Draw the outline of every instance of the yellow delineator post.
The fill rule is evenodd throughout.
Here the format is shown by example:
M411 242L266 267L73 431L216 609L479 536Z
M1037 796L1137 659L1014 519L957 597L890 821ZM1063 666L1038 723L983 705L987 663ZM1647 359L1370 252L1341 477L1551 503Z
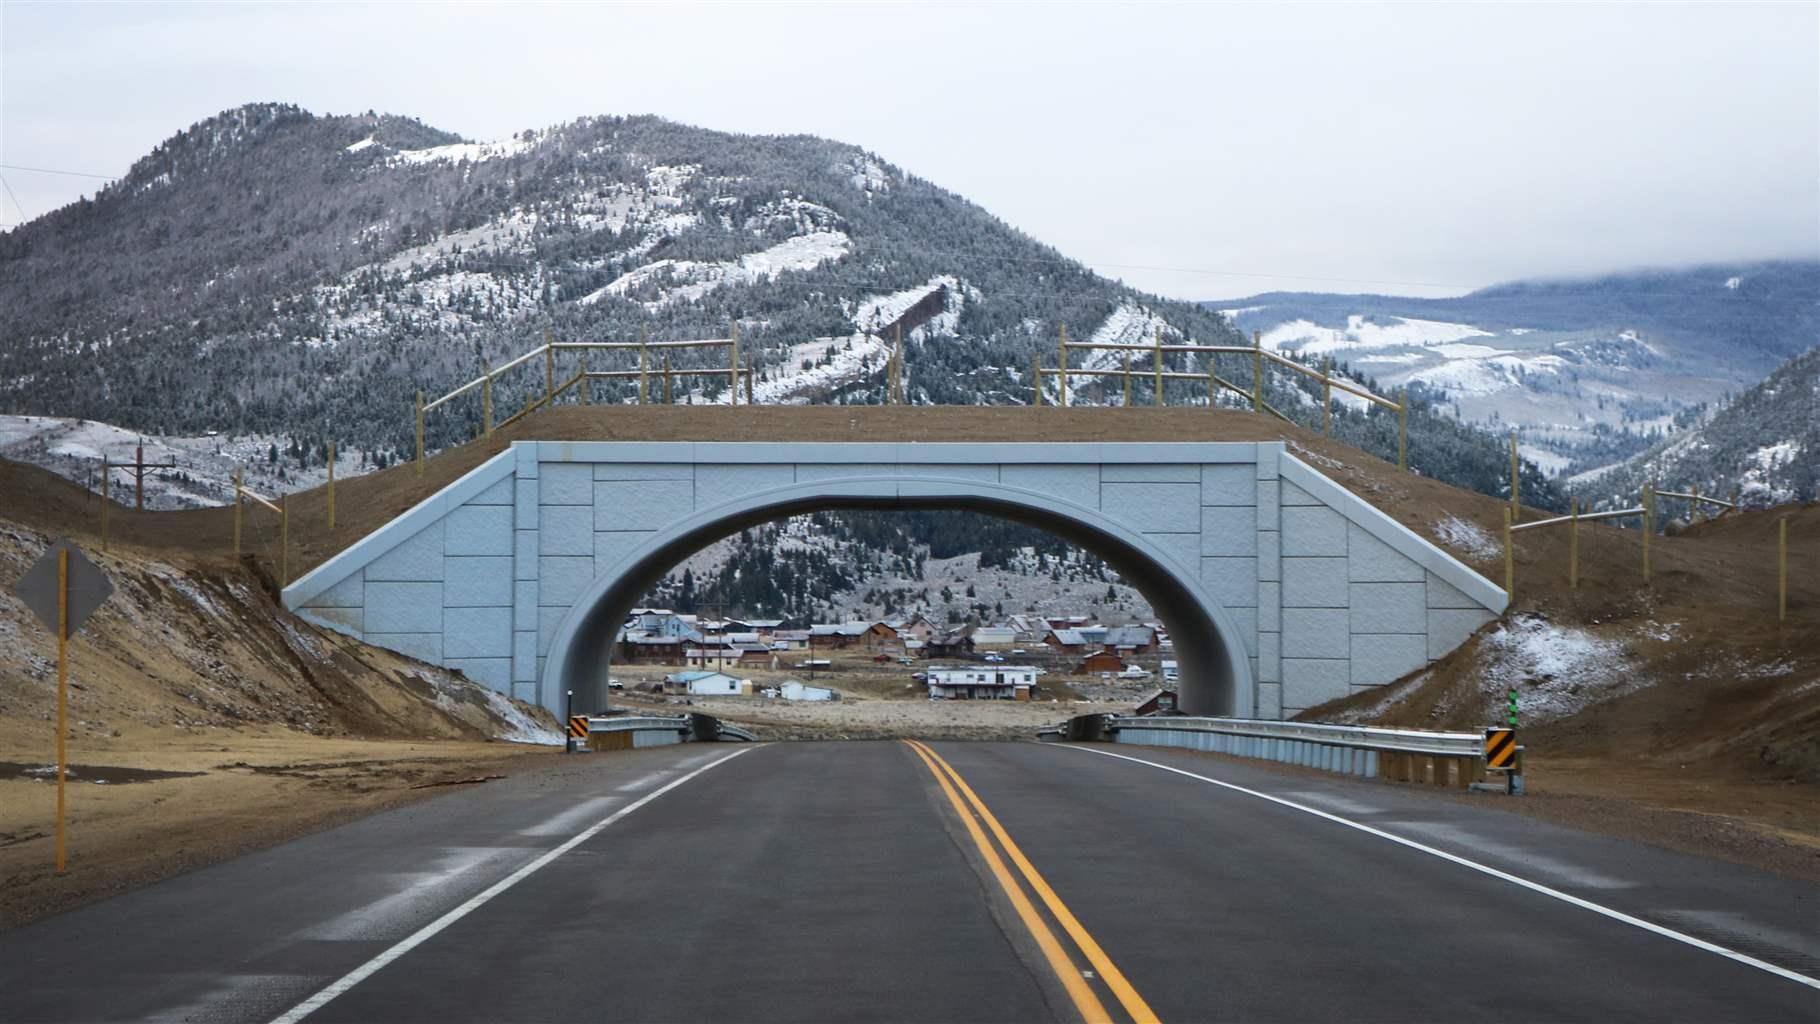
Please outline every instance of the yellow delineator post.
M243 468L237 466L235 478L235 491L233 533L233 554L237 560L240 556L242 548L243 484Z
M58 551L58 732L57 741L58 775L56 840L56 871L63 874L66 865L65 792L66 779L67 689L67 677L69 552L67 548Z
M1504 550L1505 589L1507 596L1507 602L1514 604L1514 563L1512 533L1513 519L1510 508L1505 508L1504 513L1503 542Z
M1788 518L1785 514L1779 521L1778 526L1778 622L1786 621L1788 576L1787 557L1787 544Z
M641 322L639 332L639 367L638 390L638 405L646 404L647 398L647 372L646 325Z
M492 372L490 366L484 367L485 372L483 380L483 436L490 437L493 429L492 394Z
M1579 511L1577 497L1572 497L1570 501L1570 563L1569 567L1570 589L1577 589L1578 573L1578 529Z
M335 472L336 450L335 442L331 441L328 446L327 512L328 516L328 528L332 531L335 527L336 514L335 501Z
M1324 360L1322 376L1323 392L1323 437L1331 437L1331 377L1332 359L1329 355Z
M423 475L425 452L424 454L424 400L422 391L418 391L416 398L416 475L420 477Z
M1510 505L1513 521L1520 521L1520 477L1517 432L1513 429L1510 434L1509 446L1510 458Z
M1155 329L1154 339L1153 371L1154 375L1153 394L1153 405L1160 407L1164 404L1164 376L1162 342L1160 325Z
M109 508L111 501L109 494L109 483L111 476L111 465L108 457L104 455L101 485L101 532L102 548L104 552L109 551Z
M1060 326L1058 349L1059 362L1058 367L1058 405L1066 408L1069 404L1069 382L1067 372L1068 367L1067 350L1067 326L1063 322Z
M730 335L731 345L731 354L729 368L729 406L738 405L738 376L740 359L739 354L739 339L738 320L733 320L731 327Z
M1130 352L1126 350L1124 354L1123 381L1123 407L1128 408L1132 405L1132 368Z
M1261 345L1261 332L1254 329L1254 377L1252 399L1252 411L1261 413L1263 400L1263 355Z
M1398 414L1398 469L1407 470L1406 450L1407 446L1407 390L1399 391Z

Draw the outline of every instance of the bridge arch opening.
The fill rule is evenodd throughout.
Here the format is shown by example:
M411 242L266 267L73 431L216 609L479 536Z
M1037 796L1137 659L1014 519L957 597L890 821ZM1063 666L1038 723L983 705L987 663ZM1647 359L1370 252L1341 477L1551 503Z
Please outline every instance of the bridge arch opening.
M540 692L546 707L562 707L564 691L573 691L577 710L607 706L606 685L620 627L643 596L674 567L708 544L766 522L819 511L972 511L1024 523L1060 537L1101 558L1146 598L1172 639L1179 674L1177 685L1181 709L1198 714L1250 716L1255 712L1252 669L1238 625L1203 586L1194 570L1177 562L1147 538L1094 510L1034 492L976 480L943 480L911 476L884 476L790 485L743 495L699 512L658 531L613 564L605 566L557 626L541 675Z

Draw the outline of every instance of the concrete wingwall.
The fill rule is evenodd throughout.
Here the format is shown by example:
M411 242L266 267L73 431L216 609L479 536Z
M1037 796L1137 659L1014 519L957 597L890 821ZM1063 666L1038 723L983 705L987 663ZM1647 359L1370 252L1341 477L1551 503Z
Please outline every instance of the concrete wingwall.
M561 711L565 689L577 691L576 708L601 706L612 644L626 610L665 572L702 545L757 523L816 509L961 508L1005 516L1048 529L1104 557L1151 601L1175 640L1185 711L1276 719L1417 670L1452 650L1505 607L1503 590L1292 456L1278 442L1151 444L964 444L600 442L520 442L289 586L285 604L312 622L464 673L504 693Z

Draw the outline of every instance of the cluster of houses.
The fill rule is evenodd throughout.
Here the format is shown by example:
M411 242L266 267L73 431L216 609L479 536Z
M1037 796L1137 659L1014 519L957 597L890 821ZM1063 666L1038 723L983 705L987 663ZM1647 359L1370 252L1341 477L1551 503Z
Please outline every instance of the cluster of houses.
M709 670L669 673L655 689L667 695L696 696L754 696L795 701L825 701L838 700L839 696L832 688L812 686L796 680L788 680L776 686L755 686L753 680L741 678L725 672Z
M1003 652L1022 655L1042 651L1065 659L1075 674L1119 673L1130 658L1170 649L1167 633L1156 624L1100 625L1087 616L1012 615L1003 624L955 627L939 625L921 614L908 619L812 624L806 629L787 629L779 619L709 619L665 609L634 609L620 633L615 661L622 664L668 665L704 669L777 668L794 652L806 652L810 660L824 660L829 652L844 651L865 654L877 660L928 658L1002 660Z

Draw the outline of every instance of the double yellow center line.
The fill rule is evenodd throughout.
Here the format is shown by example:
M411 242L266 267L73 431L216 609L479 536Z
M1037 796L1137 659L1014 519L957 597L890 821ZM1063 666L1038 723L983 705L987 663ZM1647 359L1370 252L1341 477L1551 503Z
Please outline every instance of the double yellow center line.
M1113 1019L1071 957L1008 868L980 824L982 820L1013 865L1134 1022L1155 1022L1159 1019L1023 853L988 808L954 768L935 751L917 740L903 740L924 762L952 804L984 860L1083 1018L1091 1024L1110 1023Z

